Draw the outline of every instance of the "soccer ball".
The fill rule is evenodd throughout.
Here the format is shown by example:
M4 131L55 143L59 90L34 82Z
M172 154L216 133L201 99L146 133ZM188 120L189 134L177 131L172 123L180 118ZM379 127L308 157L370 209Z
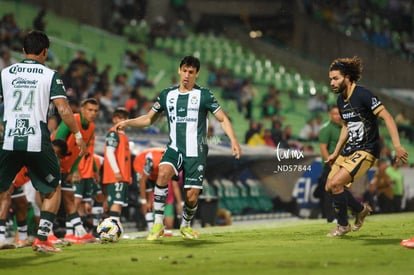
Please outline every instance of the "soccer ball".
M123 232L123 228L120 222L113 218L106 218L100 222L97 228L97 232L100 240L103 242L117 242L122 236Z

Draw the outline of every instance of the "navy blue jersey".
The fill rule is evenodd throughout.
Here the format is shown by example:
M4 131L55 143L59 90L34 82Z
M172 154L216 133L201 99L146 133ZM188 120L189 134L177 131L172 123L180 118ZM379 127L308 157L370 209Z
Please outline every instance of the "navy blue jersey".
M349 135L348 140L342 152L342 155L347 156L358 150L362 150L367 152L378 158L380 153L380 143L377 114L384 109L384 107L379 99L368 90L361 86L355 86L355 87L348 100L345 101L342 94L338 95L337 103L342 119L345 121L347 126Z

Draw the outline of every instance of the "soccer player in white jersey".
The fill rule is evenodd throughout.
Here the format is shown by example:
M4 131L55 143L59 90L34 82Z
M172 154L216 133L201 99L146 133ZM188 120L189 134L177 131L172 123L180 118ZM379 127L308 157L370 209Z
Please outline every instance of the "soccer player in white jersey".
M7 201L7 191L19 170L25 165L28 169L28 174L37 190L43 195L43 201L37 235L33 244L33 250L43 252L60 252L61 250L53 246L47 239L57 212L59 208L60 198L60 167L58 158L55 153L50 138L50 133L47 126L47 115L50 102L54 103L62 119L76 136L76 143L80 148L80 154L85 153L86 147L66 97L66 92L59 74L44 65L47 57L50 43L47 35L39 31L31 31L24 37L23 46L24 60L3 69L0 76L0 95L4 102L4 139L0 145L0 202ZM0 231L5 230L5 220L0 220ZM0 206L0 211L8 211L6 210ZM6 240L0 240L0 244Z
M164 209L168 191L168 181L182 169L184 173L184 196L185 202L183 210L183 217L180 229L181 234L184 238L193 239L198 238L198 233L192 229L191 222L196 212L198 204L198 197L202 189L202 184L205 172L208 149L206 142L207 124L207 116L210 111L220 123L224 131L231 141L231 151L237 160L241 155L241 149L229 119L209 89L198 86L195 82L200 70L200 62L196 57L186 56L181 60L178 70L180 80L178 85L163 90L147 114L121 122L117 126L118 130L129 126L139 128L148 126L155 122L163 111L167 117L169 128L169 142L159 166L159 171L154 190L154 225L146 240L155 240L164 235Z

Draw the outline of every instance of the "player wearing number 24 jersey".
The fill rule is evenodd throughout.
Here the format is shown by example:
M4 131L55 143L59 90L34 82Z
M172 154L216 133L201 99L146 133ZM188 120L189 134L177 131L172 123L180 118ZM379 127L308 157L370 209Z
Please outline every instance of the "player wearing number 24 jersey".
M48 56L50 41L45 33L38 31L29 31L23 39L23 52L26 58L21 62L17 63L3 69L0 76L0 95L4 103L4 141L0 145L0 202L7 201L7 191L16 175L22 167L26 166L33 185L43 196L43 200L37 234L33 244L33 250L44 252L60 252L48 240L60 201L60 170L59 161L53 149L47 124L48 109L51 102L55 105L61 118L68 126L69 131L75 134L75 144L80 147L79 154L83 156L86 147L67 100L65 89L58 73L48 68L44 64ZM7 211L7 207L0 207L0 216L3 217L4 211ZM0 230L5 227L5 219L0 219ZM4 239L0 238L0 249L3 245Z

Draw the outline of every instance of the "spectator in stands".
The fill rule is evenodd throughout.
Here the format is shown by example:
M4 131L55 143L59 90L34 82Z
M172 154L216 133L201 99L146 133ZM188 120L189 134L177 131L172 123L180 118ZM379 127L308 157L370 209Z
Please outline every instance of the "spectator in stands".
M110 123L112 119L112 113L114 112L115 108L113 108L111 98L111 91L112 90L108 89L104 91L101 89L97 89L96 91L95 89L93 96L90 96L90 98L94 98L99 102L100 108L100 113L98 117L100 118L100 121L102 121Z
M141 61L140 61L137 66L137 67L133 69L133 72L131 76L131 84L129 84L133 87L154 87L154 85L153 81L148 78L148 66L145 62Z
M0 70L13 64L17 62L17 60L11 56L11 54L10 49L4 46L0 48Z
M306 124L303 127L299 133L299 140L304 141L315 141L318 139L319 133L321 126L321 116L316 116L315 118L311 118L307 120Z
M323 112L327 112L328 110L328 106L326 102L326 96L322 94L316 94L318 95L313 95L308 101L307 107L309 112L314 113Z
M401 135L405 136L410 142L413 142L414 140L414 128L410 120L407 118L405 109L404 111L403 109L401 112L396 115L395 120L396 123L399 131Z
M244 138L245 144L247 144L250 138L255 134L259 133L261 128L261 124L255 120L251 120L249 125L249 129L246 131L245 136L245 140Z
M257 94L257 90L253 85L251 79L247 78L242 81L240 90L241 98L242 103L246 111L245 118L249 120L252 118L253 98L258 95Z
M128 85L128 75L125 73L118 73L115 77L114 81L112 85L112 107L115 108L122 106L125 106L125 103L129 97L132 90L131 86Z
M266 119L272 118L274 115L278 115L281 109L281 104L279 98L279 92L275 87L274 85L269 85L268 88L267 93L262 96L261 103L262 108L261 113L261 117L262 117Z
M217 120L213 118L211 120L209 117L209 127L212 127L212 132L213 132L215 137L219 139L224 138L226 137L224 132L220 124Z
M37 30L44 31L46 30L46 26L47 24L45 18L46 14L46 10L45 8L41 8L38 13L34 19L33 22L33 29Z
M274 96L264 96L264 98L262 100L262 112L261 116L265 119L270 119L276 115L279 115L282 108L281 103L277 95L272 95Z
M164 38L168 36L169 32L168 25L166 20L163 16L159 15L160 16L156 16L154 20L150 25L149 43L148 46L151 47L153 46L156 38Z
M267 145L266 144L266 142L264 138L264 129L262 124L259 124L259 131L253 134L248 140L246 144L246 145L251 146Z
M293 133L292 126L290 125L285 125L282 132L282 138L278 144L280 148L286 148L284 149L293 148L299 149L303 146L300 145L300 143L294 141L293 138Z
M321 20L328 23L332 27L336 28L350 35L364 39L376 46L388 49L392 48L390 33L396 33L395 37L400 37L398 51L404 57L409 59L413 57L414 53L407 47L406 42L414 40L413 33L413 24L412 5L397 0L385 1L349 1L341 2L337 5L333 5L328 1L321 1L317 2L304 0L304 5L307 12L311 13L317 20Z
M141 99L140 91L139 87L134 87L129 94L129 98L125 101L124 105L130 116L129 118L137 117L140 111L140 102L142 98Z
M112 1L112 9L111 16L112 17L108 18L108 23L106 27L106 28L110 29L108 30L115 33L115 34L122 35L124 34L124 28L128 21L128 19L123 16L120 10L120 7L115 3L119 3L121 1Z
M377 170L372 180L371 179L371 184L375 189L378 202L379 210L382 213L390 213L394 211L394 206L393 202L394 198L393 187L393 181L386 172L388 165L388 161L384 159L379 159L377 165Z
M208 63L207 66L208 75L207 78L207 84L209 87L213 87L220 86L220 85L217 74L216 69L213 65L214 64Z
M123 56L123 60L122 60L124 68L133 70L136 67L137 57L131 50L127 49L124 54Z
M15 20L15 15L12 13L7 13L3 15L3 16L0 23L0 44L2 44L6 46L10 49L12 50L21 51L22 45L23 37L25 34L18 26Z
M223 97L224 99L228 99L235 100L237 104L237 108L240 113L242 113L243 109L243 104L241 94L241 86L239 82L235 77L232 76L231 75L226 83L222 83L223 85Z
M393 159L392 152L390 147L386 145L382 145L380 152L380 157L381 159L385 159L390 163L392 163Z
M263 135L263 139L265 143L265 145L266 145L270 147L276 147L276 145L273 140L272 138L272 134L271 129L267 128L264 131Z
M281 142L283 134L282 123L281 119L275 117L272 119L271 126L271 134L273 142L276 146Z
M188 33L187 27L185 21L181 19L176 19L171 23L169 33L172 38L183 39L187 37Z
M78 50L66 69L65 73L62 78L64 84L67 89L69 96L73 97L77 100L80 101L84 98L88 97L88 94L84 95L82 94L89 89L92 80L96 72L96 68L86 59L85 52L82 50Z
M387 168L386 170L386 174L390 177L393 182L393 185L392 185L394 197L393 198L393 211L396 212L401 212L402 210L402 200L404 192L404 177L402 172L401 172L399 160L395 157L392 162L392 165Z
M170 4L175 13L178 18L185 21L186 22L191 22L191 13L186 2L188 2L185 0L170 0Z

